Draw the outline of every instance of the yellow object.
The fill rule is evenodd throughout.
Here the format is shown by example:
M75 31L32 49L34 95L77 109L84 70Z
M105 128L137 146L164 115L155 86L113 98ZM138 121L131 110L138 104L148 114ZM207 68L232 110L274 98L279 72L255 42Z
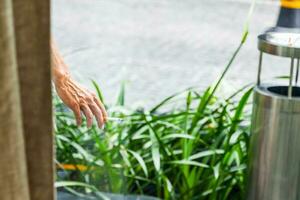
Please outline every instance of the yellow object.
M58 165L58 168L66 170L74 170L85 171L89 168L87 166L83 165L66 164L65 164L60 164L62 165Z
M281 0L281 7L288 8L296 9L300 9L300 0Z

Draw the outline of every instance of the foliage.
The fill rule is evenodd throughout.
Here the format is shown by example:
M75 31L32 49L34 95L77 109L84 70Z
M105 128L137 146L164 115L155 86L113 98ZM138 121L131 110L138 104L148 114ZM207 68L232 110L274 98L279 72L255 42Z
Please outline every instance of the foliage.
M65 108L59 100L55 97L56 113L56 123L55 132L58 174L56 185L79 195L83 193L94 193L100 198L105 199L103 192L125 193L150 195L165 199L178 199L182 200L203 199L243 199L245 191L245 180L247 157L249 142L249 112L248 101L253 88L245 87L238 91L227 99L219 97L215 94L223 79L246 40L248 33L248 21L240 43L220 77L215 84L200 93L195 89L190 89L167 98L150 110L140 109L133 110L126 107L125 100L125 83L122 84L116 105L108 107L110 116L123 119L122 122L110 121L103 130L96 128L87 129L85 125L80 128L76 127L74 117ZM93 81L98 97L103 100L100 87ZM253 11L253 4L249 13Z
M124 96L118 98L123 102L117 102L117 106L108 108L111 117L123 118L123 122L113 121L106 125L105 130L101 130L94 126L90 130L84 126L77 128L72 114L65 111L65 107L57 100L56 105L56 147L58 168L65 170L64 177L58 176L61 181L75 181L89 185L101 191L120 193L131 193L152 195L166 199L241 199L245 190L245 172L247 160L247 152L249 140L249 123L246 106L252 89L248 89L241 97L239 101L234 101L235 97L244 89L238 92L227 99L218 98L212 94L213 89L209 88L201 95L194 88L175 95L166 99L149 111L145 111L141 109L131 111L123 106L118 106L125 101L125 92L123 85L120 94ZM93 192L90 188L84 187L86 192ZM74 169L66 167L71 165Z

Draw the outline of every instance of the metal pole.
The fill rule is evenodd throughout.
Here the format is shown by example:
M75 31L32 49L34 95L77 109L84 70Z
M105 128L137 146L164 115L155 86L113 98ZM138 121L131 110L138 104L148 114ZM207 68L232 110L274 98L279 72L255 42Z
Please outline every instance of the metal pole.
M299 69L300 65L299 58L297 59L297 63L296 76L295 85L297 85L299 76Z
M260 51L259 62L258 69L257 84L259 87L261 83L261 77L262 65L263 53L264 52Z
M289 85L288 92L288 97L291 98L292 97L292 93L293 85L292 87L293 79L293 75L294 71L293 73L294 69L294 58L291 59L290 75Z

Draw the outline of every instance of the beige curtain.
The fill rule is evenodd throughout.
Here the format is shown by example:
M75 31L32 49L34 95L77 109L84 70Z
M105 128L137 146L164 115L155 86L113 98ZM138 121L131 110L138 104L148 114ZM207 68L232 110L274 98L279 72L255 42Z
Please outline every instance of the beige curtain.
M0 200L52 200L55 198L54 193L54 180L52 120L51 83L50 56L49 52L50 24L50 4L49 0L0 0Z

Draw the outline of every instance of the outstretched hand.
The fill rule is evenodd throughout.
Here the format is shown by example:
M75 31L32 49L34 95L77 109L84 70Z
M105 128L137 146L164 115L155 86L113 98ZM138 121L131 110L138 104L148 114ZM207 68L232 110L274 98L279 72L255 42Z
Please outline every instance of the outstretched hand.
M94 93L91 92L81 86L73 80L67 75L55 81L56 90L59 96L66 105L74 112L76 119L78 125L81 125L82 121L82 117L81 112L83 112L86 117L88 127L92 127L93 117L94 115L96 119L99 127L101 129L107 120L107 114L104 106Z
M58 52L58 51L53 43L51 45L51 57L52 65L51 63L54 84L57 92L59 96L66 105L74 112L76 119L78 125L81 125L82 121L82 117L81 113L82 111L87 120L87 126L90 128L93 122L93 115L96 118L99 128L102 128L107 120L107 114L104 106L94 93L91 92L81 86L73 80L70 76L67 65L64 63L63 59Z

